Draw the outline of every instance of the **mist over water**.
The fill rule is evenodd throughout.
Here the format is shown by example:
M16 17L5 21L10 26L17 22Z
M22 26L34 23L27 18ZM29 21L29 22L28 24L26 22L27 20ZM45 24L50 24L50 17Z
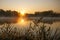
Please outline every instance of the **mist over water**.
M20 23L21 21L19 21L17 23L14 23L12 22L11 24L14 25L15 27L19 27L19 28L26 28L30 26L30 23L32 23L33 26L34 24L32 20L28 20L27 21L25 20L24 22ZM48 24L48 23L45 23L46 26L50 26L54 28L55 28L60 26L60 21L53 22L53 24ZM8 22L10 20L11 22L12 20L10 20L11 19L16 20L12 18L8 18L9 17L5 18L5 17L0 18L0 21L1 21L1 19L4 19L4 20L2 20L3 22L6 18ZM42 25L43 24L43 22L40 22L39 25ZM7 18L8 18L8 19ZM8 19L9 19L9 20ZM0 24L1 24L1 23ZM1 25L0 26L1 26Z

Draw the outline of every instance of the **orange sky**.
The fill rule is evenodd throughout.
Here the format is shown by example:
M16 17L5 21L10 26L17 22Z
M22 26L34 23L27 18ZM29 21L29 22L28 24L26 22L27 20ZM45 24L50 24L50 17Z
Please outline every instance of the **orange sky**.
M26 11L26 13L34 13L36 11L41 11L52 10L56 12L60 12L60 0L0 0L0 9L9 10L14 10L18 11L18 12L22 10L22 9Z

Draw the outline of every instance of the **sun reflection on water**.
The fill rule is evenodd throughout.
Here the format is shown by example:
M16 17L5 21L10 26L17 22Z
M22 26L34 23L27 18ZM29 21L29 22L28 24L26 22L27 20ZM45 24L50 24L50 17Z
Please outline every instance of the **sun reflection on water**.
M19 18L17 24L23 26L27 26L28 25L28 21L27 20L23 18Z
M28 20L27 22L25 15L26 17L25 13L26 15L26 10L22 9L21 11L20 9L20 15L19 13L20 17L18 18L18 22L16 22L20 25L25 26L28 24Z

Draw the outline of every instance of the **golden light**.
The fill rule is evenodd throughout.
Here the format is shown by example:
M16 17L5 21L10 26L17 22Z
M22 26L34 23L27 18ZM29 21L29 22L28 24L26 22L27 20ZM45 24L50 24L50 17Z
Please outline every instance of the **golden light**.
M29 23L25 18L19 18L17 22L18 26L19 24L21 28L22 26L25 27L30 24Z
M24 16L26 11L25 11L23 8L20 12L22 16Z
M25 26L29 23L28 22L26 19L25 14L27 11L23 9L22 10L18 10L20 16L17 21L17 24L21 26Z
M24 19L21 19L21 23L24 23Z
M22 18L19 18L17 23L20 24L22 24L26 21Z

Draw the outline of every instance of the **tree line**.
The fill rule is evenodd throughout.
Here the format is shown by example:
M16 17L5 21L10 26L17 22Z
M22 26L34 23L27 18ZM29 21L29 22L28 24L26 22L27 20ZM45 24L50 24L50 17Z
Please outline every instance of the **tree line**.
M47 17L45 16L50 17L60 17L60 13L54 12L53 10L49 10L47 11L39 12L35 12L35 16L36 15L42 16Z
M6 10L6 11L2 9L0 9L0 17L19 17L19 13L16 11Z
M55 12L52 10L48 10L48 11L36 12L33 14L25 14L29 17L60 17L60 13Z
M25 15L29 17L30 16L31 17L36 16L34 17L38 16L49 17L60 17L60 13L55 12L51 10L47 10L49 11L37 12L33 13L35 14L27 14ZM0 17L4 16L5 17L19 17L20 15L19 16L20 13L16 11L6 10L6 11L2 9L0 9Z

